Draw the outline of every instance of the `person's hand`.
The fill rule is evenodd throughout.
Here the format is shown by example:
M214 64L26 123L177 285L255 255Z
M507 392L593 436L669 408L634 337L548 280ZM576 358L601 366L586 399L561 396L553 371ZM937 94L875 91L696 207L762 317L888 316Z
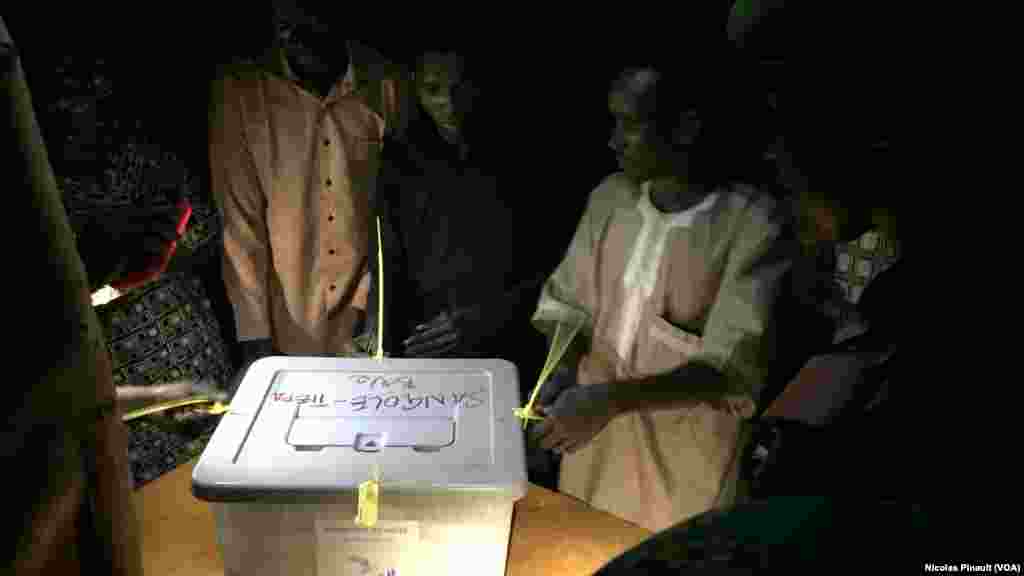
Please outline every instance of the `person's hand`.
M539 406L549 406L556 402L559 397L564 391L577 385L577 370L565 364L560 364L542 385L535 402Z
M194 389L196 382L188 381L180 381L159 385L154 388L155 397L163 401L178 400L199 394Z
M182 399L194 396L208 396L215 400L223 402L227 401L228 397L227 393L219 388L212 380L206 379L190 380L173 382L156 386L156 394L159 399L168 401Z
M91 217L80 235L78 249L92 286L99 287L117 280L127 275L144 271L155 261L159 261L168 245L177 240L180 211L178 207L147 208L133 206L107 211Z
M227 393L221 390L209 379L196 380L187 380L172 382L155 386L118 386L116 392L118 399L122 401L144 400L165 401L179 400L192 396L205 395L222 402L227 400Z
M411 358L434 358L453 357L468 347L476 344L482 339L492 335L495 329L485 318L481 308L475 307L461 309L453 313L443 312L430 322L417 326L412 336L403 342L405 356Z
M187 396L198 395L205 395L218 402L227 402L229 398L228 393L219 386L214 380L204 378L197 381L190 382L187 392Z
M574 453L593 439L617 415L611 399L611 383L584 386L578 386L566 389L551 406L540 406L537 411L545 418L534 428L534 434L542 448L560 453Z

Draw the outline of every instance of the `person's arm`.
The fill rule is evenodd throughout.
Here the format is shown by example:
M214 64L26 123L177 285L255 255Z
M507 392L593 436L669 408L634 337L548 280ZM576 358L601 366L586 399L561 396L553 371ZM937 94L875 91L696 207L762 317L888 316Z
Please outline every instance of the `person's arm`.
M610 403L616 416L623 413L687 407L703 403L718 403L727 387L727 380L724 374L717 369L701 362L693 361L672 372L639 379L609 383ZM637 384L643 385L643 390L634 389Z
M152 280L161 274L160 270L164 261L170 254L177 238L177 229L180 216L177 208L123 207L91 215L76 235L76 245L88 275L91 292L108 285L123 291Z
M246 141L239 101L232 97L236 81L227 75L215 84L211 105L210 134L210 153L212 193L222 214L223 220L224 280L227 294L235 310L238 338L245 347L267 352L272 336L269 308L268 286L271 270L270 244L266 218L266 200L253 158Z
M630 187L620 180L621 176L616 175L605 179L589 196L585 210L563 259L554 272L542 286L537 308L532 318L533 325L545 335L550 346L557 327L561 323L561 331L569 330L581 323L581 329L569 345L553 374L569 373L572 377L560 378L561 382L574 382L580 359L588 350L589 337L593 329L591 313L597 306L596 269L600 238L609 219L618 207L631 205L636 200L629 193ZM543 394L545 402L554 400L559 391L556 386Z
M781 238L782 227L773 207L756 204L746 211L736 224L739 228L732 243L721 285L704 330L702 351L684 366L670 373L608 385L610 402L615 414L709 404L746 418L753 417L757 394L763 384L767 366L773 356L774 308L780 280L790 265L793 245Z
M20 297L17 305L34 311L33 327L49 335L47 345L39 346L30 339L14 339L12 356L33 359L25 373L9 386L10 410L4 414L2 461L18 464L11 491L19 495L9 504L3 527L12 537L7 547L11 573L39 574L100 573L121 576L142 574L138 526L131 496L126 430L120 420L108 356L101 329L90 302L88 283L49 163L24 74L4 23L0 18L0 153L9 212L28 222L9 258L8 266L34 282ZM79 542L78 554L68 554L68 543Z
M359 81L369 87L363 94L366 105L384 121L382 135L397 138L404 137L410 107L414 104L409 71L402 66L390 61L373 48L360 42L350 42L350 61L367 76Z
M385 121L385 134L398 138L405 136L411 102L411 84L408 73L400 67L394 65L390 70L388 76L382 81L382 115Z
M547 418L537 427L535 433L542 447L572 454L590 441L616 416L631 412L679 408L705 404L743 418L751 418L755 413L755 399L764 379L765 366L772 356L773 309L779 280L789 265L789 244L780 241L780 228L771 212L754 206L732 222L738 229L730 234L730 249L720 288L705 326L702 349L682 367L662 375L610 381L567 390L550 406L542 406L540 410Z
M596 253L602 231L615 207L624 200L627 192L614 175L607 179L591 193L585 210L563 259L555 271L543 285L536 310L532 318L533 325L551 340L558 325L562 324L564 330L582 322L581 334L587 334L592 330L590 313L597 308L596 283Z

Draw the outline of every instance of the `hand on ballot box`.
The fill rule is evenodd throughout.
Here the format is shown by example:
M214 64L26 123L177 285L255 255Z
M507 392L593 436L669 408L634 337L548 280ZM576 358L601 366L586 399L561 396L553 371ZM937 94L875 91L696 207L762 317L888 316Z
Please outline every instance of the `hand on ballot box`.
M545 419L536 425L533 433L542 448L560 453L574 453L588 443L616 416L611 398L611 383L601 383L584 386L575 386L565 389L552 405L538 407L538 411Z

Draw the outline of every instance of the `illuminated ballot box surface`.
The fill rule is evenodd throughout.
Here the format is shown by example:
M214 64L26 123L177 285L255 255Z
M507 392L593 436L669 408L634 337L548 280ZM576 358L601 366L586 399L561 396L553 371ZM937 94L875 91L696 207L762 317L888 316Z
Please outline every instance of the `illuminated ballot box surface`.
M520 423L512 414L520 400L516 367L504 360L423 360L271 357L254 363L246 373L230 406L195 468L192 482L194 496L212 503L227 574L252 575L499 575L504 574L514 502L526 494L525 451ZM356 524L358 487L364 482L379 479L378 521L370 529Z

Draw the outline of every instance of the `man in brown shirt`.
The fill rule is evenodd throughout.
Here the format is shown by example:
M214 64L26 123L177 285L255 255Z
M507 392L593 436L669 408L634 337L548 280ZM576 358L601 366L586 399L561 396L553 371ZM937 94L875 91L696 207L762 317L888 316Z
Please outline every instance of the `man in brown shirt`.
M225 284L236 313L238 333L245 362L270 354L330 355L354 353L353 335L364 317L370 278L367 273L369 201L374 189L383 135L397 126L401 72L370 49L333 36L319 8L281 0L274 1L275 39L263 62L242 64L229 69L215 87L210 146L213 190L224 216Z

